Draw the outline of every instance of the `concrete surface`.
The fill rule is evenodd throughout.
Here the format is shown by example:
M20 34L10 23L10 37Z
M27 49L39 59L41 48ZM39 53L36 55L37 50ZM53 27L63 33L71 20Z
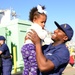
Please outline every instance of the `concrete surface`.
M75 75L75 67L72 67L72 66L68 64L68 65L64 71L63 71L62 75ZM22 75L22 73L17 73L15 74L11 74L14 75Z
M22 75L22 73L20 71L19 73L11 74L14 75Z
M68 65L64 71L62 75L75 75L75 67L73 67L70 65Z

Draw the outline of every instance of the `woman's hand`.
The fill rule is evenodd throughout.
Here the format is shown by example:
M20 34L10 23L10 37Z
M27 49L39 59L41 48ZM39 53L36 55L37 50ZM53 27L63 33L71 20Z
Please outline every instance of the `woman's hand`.
M35 45L40 43L40 39L36 32L35 31L31 29L31 30L32 31L28 32L27 36L28 35L27 37L31 40L32 40Z

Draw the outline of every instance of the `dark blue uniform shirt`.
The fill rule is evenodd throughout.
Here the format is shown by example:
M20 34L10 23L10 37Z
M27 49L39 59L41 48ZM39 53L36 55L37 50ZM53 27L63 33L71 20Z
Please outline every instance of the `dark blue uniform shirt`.
M64 70L67 65L69 61L69 56L70 56L68 48L64 45L66 44L61 44L56 46L52 46L52 45L51 43L48 47L47 45L42 47L43 52L46 58L52 61L53 62L55 67L54 70L47 72L40 72L38 69L38 75L62 75L63 70Z
M1 50L3 55L6 56L10 56L10 52L8 46L4 43L1 47L0 45L0 50ZM2 64L3 66L8 65L6 66L11 65L12 65L12 61L11 58L7 58L7 59L2 58Z

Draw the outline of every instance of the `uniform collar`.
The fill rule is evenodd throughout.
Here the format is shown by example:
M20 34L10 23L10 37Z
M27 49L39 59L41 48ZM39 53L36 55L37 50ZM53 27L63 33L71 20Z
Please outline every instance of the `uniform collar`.
M55 46L54 46L51 44L52 47L56 48L56 49L61 47L66 45L63 43Z

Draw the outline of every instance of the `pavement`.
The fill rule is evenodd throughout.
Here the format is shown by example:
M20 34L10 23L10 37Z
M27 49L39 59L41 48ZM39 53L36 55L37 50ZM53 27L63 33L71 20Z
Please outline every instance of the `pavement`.
M72 66L68 64L68 65L65 70L64 70L62 75L75 75L75 65L73 68Z
M75 75L75 67L72 67L69 63L68 65L63 72L62 75ZM20 71L19 73L13 74L11 75L22 75L22 73Z
M22 73L20 72L16 73L11 75L22 75Z

